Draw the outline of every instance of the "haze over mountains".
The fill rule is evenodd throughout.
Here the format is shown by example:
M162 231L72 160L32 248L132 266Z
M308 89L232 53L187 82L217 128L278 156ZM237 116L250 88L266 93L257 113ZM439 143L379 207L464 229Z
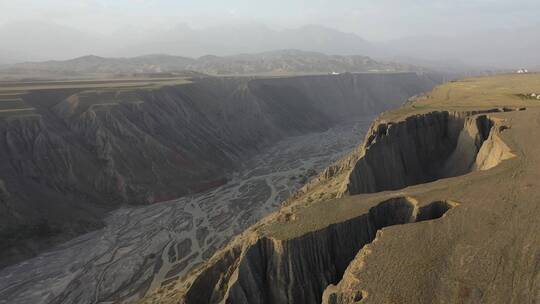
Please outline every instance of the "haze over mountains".
M530 140L540 137L540 0L282 0L260 1L236 0L0 0L0 304L325 304L540 303L540 141Z
M108 58L90 55L64 61L26 62L0 67L0 78L7 79L21 79L91 77L132 76L141 76L141 74L152 74L156 76L200 76L200 73L211 75L277 75L358 72L385 72L422 71L419 67L402 64L376 61L366 56L352 55L348 56L326 55L322 53L293 50L281 50L262 53L222 56L206 55L196 59L187 57L166 55L149 55L127 58Z
M256 53L282 49L295 49L342 55L361 55L373 52L373 46L358 36L319 26L309 26L279 31L257 24L231 25L201 29L193 29L186 25L179 25L168 30L136 32L118 32L109 36L100 35L83 32L67 27L50 23L20 22L5 25L0 28L0 40L4 41L2 51L9 54L13 50L28 50L27 55L2 59L3 63L12 63L24 60L40 61L47 60L64 60L91 54L107 57L132 57L149 54L166 54L189 57L198 57L206 55L224 56L245 53Z
M314 25L278 30L256 23L217 26L199 29L194 29L185 24L164 30L127 30L109 35L91 33L48 22L31 22L6 23L0 27L0 64L8 64L25 61L64 60L92 54L107 57L132 57L150 54L165 54L189 57L198 57L206 55L226 56L249 53L258 53L284 49L294 49L336 55L361 55L375 58L436 67L461 66L489 68L510 68L534 66L540 59L540 26L462 33L452 36L437 35L409 37L383 42L370 42L353 33L347 33L323 26Z

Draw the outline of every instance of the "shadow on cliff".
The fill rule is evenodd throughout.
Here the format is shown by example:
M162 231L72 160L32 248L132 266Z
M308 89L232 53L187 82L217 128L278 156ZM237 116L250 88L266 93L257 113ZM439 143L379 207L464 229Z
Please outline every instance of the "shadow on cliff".
M390 226L434 220L442 217L458 203L450 201L437 201L421 206L412 197L397 197L382 202L373 207L365 214L298 237L283 240L267 237L262 237L231 246L214 259L207 268L202 269L185 294L186 303L246 303L259 304L282 303L320 303L326 288L340 281L347 267L362 247L374 240L378 231ZM398 123L383 123L374 125L367 137L362 150L349 175L347 189L348 195L401 189L409 186L493 168L502 161L514 156L500 137L500 132L508 128L499 118L489 117L487 113L505 111L509 109L497 109L480 112L434 112L412 116ZM326 300L330 303L341 303L338 294L329 294ZM354 295L353 303L362 299L362 293Z
M430 182L440 179L462 175L473 171L486 170L495 166L501 161L514 156L499 136L500 131L504 129L502 125L484 114L470 116L475 113L442 111L429 113L410 117L398 123L381 123L372 128L364 146L364 154L356 163L350 174L347 189L348 194L372 193L389 190L397 190L408 186ZM506 111L510 109L496 109L489 112Z
M186 303L217 303L225 299L226 303L266 304L275 303L320 303L325 289L330 285L339 282L349 264L361 248L375 239L378 231L390 226L432 220L442 217L458 203L448 201L436 201L421 207L413 197L397 197L382 202L371 208L369 212L360 216L296 238L285 240L279 240L265 237L258 240L242 253L233 250L227 255L231 268L221 264L208 269L196 279L186 295Z

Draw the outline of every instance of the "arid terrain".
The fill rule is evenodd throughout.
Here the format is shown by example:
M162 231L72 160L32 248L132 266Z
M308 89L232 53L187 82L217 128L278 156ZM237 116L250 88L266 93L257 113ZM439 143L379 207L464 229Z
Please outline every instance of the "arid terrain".
M540 0L395 1L363 0L304 1L186 0L48 0L0 1L0 304L540 304Z
M540 102L522 96L540 91L540 74L514 75L464 79L445 84L395 110L386 112L374 121L363 142L357 149L324 171L290 198L279 210L252 226L219 251L208 261L172 284L165 286L146 297L143 303L448 303L536 303L540 300L539 235L539 162Z
M325 303L536 303L540 296L537 225L537 161L540 103L535 97L540 91L540 74L508 74L451 81L429 91L441 77L412 73L333 74L284 77L176 77L14 82L0 84L0 127L3 142L0 193L2 247L0 277L0 303Z
M0 286L0 302L5 303L59 303L134 302L149 292L174 283L226 244L228 240L276 209L288 196L354 147L367 129L372 117L380 112L403 104L409 97L430 89L439 81L440 76L411 73L380 73L350 74L337 75L312 75L288 77L222 77L142 78L12 82L0 83L0 129L3 139L0 198L2 224Z
M225 184L243 163L286 137L324 131L337 124L356 117L375 114L400 104L408 97L431 88L437 81L426 75L411 73L375 74L318 75L274 78L240 77L207 77L201 78L112 80L6 83L1 86L0 141L0 156L4 160L0 169L0 241L0 265L4 266L24 259L60 242L104 226L103 215L123 205L147 205L201 192Z
M260 218L272 211L295 190L315 174L351 150L367 129L371 119L367 116L365 121L346 122L323 132L297 136L279 142L267 151L246 162L227 184L209 191L169 202L165 202L145 207L119 209L108 216L105 228L80 237L38 257L0 271L0 298L8 303L92 303L96 300L114 301L136 299L147 291L174 281L195 265L205 260L232 236L236 235Z

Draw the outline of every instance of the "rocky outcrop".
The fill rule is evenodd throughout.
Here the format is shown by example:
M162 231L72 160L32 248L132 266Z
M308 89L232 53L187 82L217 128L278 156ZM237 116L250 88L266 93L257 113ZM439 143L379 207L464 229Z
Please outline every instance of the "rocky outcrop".
M20 259L40 250L41 235L35 239L30 231L45 220L56 242L100 226L103 214L123 204L148 204L172 199L190 193L202 191L223 184L239 164L265 147L285 137L324 130L340 120L367 114L371 115L398 105L409 96L429 89L435 84L431 78L411 73L395 74L348 74L265 79L257 78L202 78L188 84L146 88L74 89L55 89L30 91L20 96L29 107L35 108L32 114L3 115L0 119L0 177L4 184L0 203L0 232L14 236L8 240L2 238L0 260Z
M492 168L499 164L502 161L514 157L509 148L501 139L499 135L500 132L507 128L501 121L498 121L498 130L489 133L484 143L481 147L476 158L474 166L475 170L487 170Z

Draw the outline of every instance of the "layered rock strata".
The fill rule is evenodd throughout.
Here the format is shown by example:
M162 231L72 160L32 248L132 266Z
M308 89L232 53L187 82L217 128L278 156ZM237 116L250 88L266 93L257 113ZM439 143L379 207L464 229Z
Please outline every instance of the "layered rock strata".
M145 88L43 89L17 93L31 112L15 112L0 116L0 178L3 182L0 188L0 226L1 244L0 267L33 254L50 245L101 226L104 213L123 205L150 204L209 189L223 184L239 165L265 147L285 137L325 130L339 121L363 115L371 115L398 105L409 96L431 88L435 83L430 77L412 73L395 74L352 74L274 78L201 78L187 84Z
M398 196L384 199L384 193L362 202L355 194L370 193L402 189L406 187L492 168L504 160L514 156L498 134L506 128L505 122L486 114L500 112L496 110L464 112L439 111L416 115L394 122L375 122L361 147L350 155L330 168L286 203L282 209L249 229L173 289L174 296L155 294L147 299L148 303L167 303L175 301L194 303L318 303L324 298L325 303L356 303L363 298L361 291L340 294L332 284L340 282L350 262L365 253L362 248L374 240L379 230L395 225L428 221L439 218L458 204L450 200L423 201L419 203L415 198ZM330 219L332 214L316 210L321 209L337 214L343 208L353 208L355 201L361 206L372 204L369 209L354 216L348 212L335 222ZM322 192L332 187L337 190L329 194ZM324 206L335 205L331 211ZM327 201L337 197L342 199Z

